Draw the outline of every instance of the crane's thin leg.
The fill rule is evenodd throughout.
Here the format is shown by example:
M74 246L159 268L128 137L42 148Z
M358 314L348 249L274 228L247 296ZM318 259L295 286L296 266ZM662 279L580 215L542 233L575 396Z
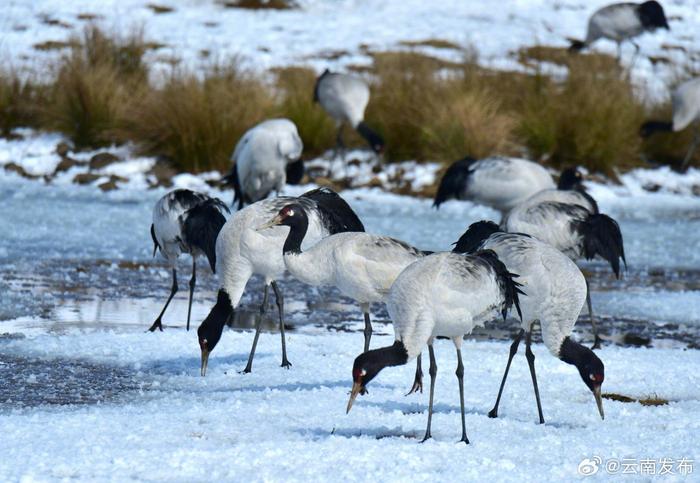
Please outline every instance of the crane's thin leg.
M364 320L365 324L364 333L364 352L368 352L370 346L370 342L373 331L369 311L368 306L364 314Z
M616 59L619 64L621 60L621 53L622 55L621 48L621 42L618 41L617 44L617 54Z
M539 392L536 376L534 363L535 359L535 356L531 349L531 336L532 332L530 330L526 335L526 359L527 359L531 375L537 404L539 419L540 424L544 424L544 421Z
M681 165L681 171L685 171L697 147L700 143L700 125L696 125L695 133L689 149Z
M193 255L192 260L193 260L192 265L192 275L189 284L189 299L187 321L186 326L186 330L189 331L190 326L191 312L193 296L194 291L196 283L196 259Z
M428 419L426 431L424 438L421 442L425 442L432 437L431 432L431 426L433 410L434 392L437 369L433 346L431 341L428 346L429 351L430 361L429 373L431 377L430 393L429 402L428 415Z
M633 55L632 59L628 68L628 73L631 75L632 70L636 62L640 50L640 46L636 43L632 41L631 42L635 48L635 51Z
M512 360L515 354L517 353L518 347L524 333L524 329L521 329L515 337L511 345L510 350L508 361L505 370L494 407L489 411L488 415L490 418L494 418L498 417L498 409L504 387Z
M266 284L264 288L264 292L262 305L260 307L260 314L258 319L256 323L256 328L252 347L250 352L248 361L243 373L250 373L252 370L252 364L254 357L261 329L262 323L268 302L269 290L269 285Z
M594 343L591 349L600 349L602 340L599 335L597 326L593 312L591 299L590 292L590 286L587 278L585 278L587 289L587 294L586 301L588 309L594 337Z
M173 281L170 294L162 310L148 331L153 332L157 329L163 332L162 323L162 317L172 299L178 290L177 277L176 270L177 269L173 268Z
M420 391L422 394L423 388L422 381L423 377L422 366L422 354L419 354L417 358L416 369L415 375L414 382L410 390L406 395L407 396L415 392Z
M287 358L286 347L285 335L284 318L284 301L282 293L277 284L276 281L272 281L272 287L274 291L276 297L276 301L279 313L280 327L281 338L282 356L282 360L281 367L284 367L288 369L292 365Z
M462 436L460 441L469 444L466 432L465 414L464 393L464 386L463 382L464 368L462 360L461 349L461 336L458 342L457 354L458 362L457 368L455 373L458 379L460 395L461 418L462 432Z

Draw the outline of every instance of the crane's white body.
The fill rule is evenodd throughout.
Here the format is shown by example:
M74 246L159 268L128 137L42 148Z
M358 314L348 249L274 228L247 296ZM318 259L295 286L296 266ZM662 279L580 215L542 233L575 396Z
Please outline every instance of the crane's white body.
M291 203L298 203L305 209L309 220L309 225L305 243L310 246L329 233L317 212L315 201L301 197L278 197L257 202L242 209L234 214L223 227L216 242L217 263L216 267L221 286L229 294L233 308L237 307L249 279L254 273L264 277L266 286L282 276L286 268L282 253L282 249L289 230L289 227L277 226L261 231L255 230L278 213L281 208Z
M513 233L523 233L534 237L552 246L575 260L582 257L582 237L573 225L586 219L592 213L581 205L547 201L541 202L535 199L521 204L509 212L501 223L501 228L505 231Z
M672 94L673 116L672 127L673 131L679 131L684 129L694 122L700 122L700 77L689 80L679 85Z
M549 172L541 165L524 159L499 157L491 157L479 160L470 165L470 173L463 191L462 198L492 207L502 212L507 212L539 191L557 188Z
M575 263L557 249L532 237L516 234L499 232L492 235L482 243L480 248L493 250L511 273L518 274L517 282L521 284L520 288L525 295L519 298L522 317L522 327L526 332L530 332L533 322L539 319L541 327L543 340L551 354L559 358L559 351L564 338L570 335L586 300L587 286L583 275Z
M339 123L347 122L355 129L363 120L366 107L369 101L370 93L368 84L361 78L351 75L327 72L323 74L318 82L316 94L318 101L326 112Z
M252 202L258 201L268 196L270 192L275 191L279 192L284 186L286 182L286 165L300 158L303 148L303 144L295 124L290 119L270 119L259 124L247 131L239 141L231 157L231 161L235 164L241 189L244 195Z
M592 14L589 20L585 43L590 44L601 38L605 38L619 43L623 41L637 36L644 32L644 27L639 17L638 12L639 4L633 3L618 3L603 7Z
M392 284L396 278L407 266L425 255L422 252L402 242L388 237L374 235L362 232L348 232L332 235L322 239L310 248L300 253L288 253L283 256L287 268L294 277L305 283L316 286L324 285L335 286L343 294L357 301L366 312L370 303L384 301Z
M397 278L392 286L386 303L389 314L393 322L396 340L402 341L406 349L409 360L419 356L423 348L437 336L451 337L459 349L463 335L468 334L476 327L481 326L498 316L498 311L504 303L504 296L491 266L476 257L444 252L426 256L407 267Z

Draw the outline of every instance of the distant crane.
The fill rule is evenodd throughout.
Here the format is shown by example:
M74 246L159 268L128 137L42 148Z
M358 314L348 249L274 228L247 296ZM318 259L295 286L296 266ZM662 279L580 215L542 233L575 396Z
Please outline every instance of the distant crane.
M640 134L644 139L656 132L678 132L693 124L694 128L694 136L689 148L681 164L681 170L685 170L689 163L696 149L700 143L700 77L688 80L682 83L672 92L672 107L673 111L672 122L658 121L653 120L645 122L641 127Z

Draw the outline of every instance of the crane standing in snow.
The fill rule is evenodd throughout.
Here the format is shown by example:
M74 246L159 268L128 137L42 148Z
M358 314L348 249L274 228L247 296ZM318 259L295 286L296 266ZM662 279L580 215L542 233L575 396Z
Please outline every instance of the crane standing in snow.
M553 246L574 260L585 258L589 260L599 256L608 261L616 277L620 276L620 259L626 264L623 239L618 223L609 216L592 211L578 202L539 200L536 194L510 211L501 222L501 226L506 232L527 234ZM600 339L593 314L589 289L587 297L588 307L594 334L594 348L600 347Z
M327 188L320 188L305 193L299 197L281 197L262 200L234 213L224 226L216 242L217 268L220 284L216 304L197 330L201 352L201 374L205 375L210 354L220 339L224 327L238 305L247 284L253 274L261 275L264 279L265 286L262 304L260 310L263 316L268 302L269 286L274 290L278 307L282 349L282 367L290 367L286 352L284 325L284 305L283 296L276 281L286 272L283 256L283 246L287 237L288 227L276 227L262 232L255 230L289 204L296 203L302 207L309 219L307 242L312 244L325 236L346 231L364 231L364 227L354 211L338 194ZM252 347L244 373L250 372L261 327L262 316L258 321Z
M261 226L259 230L281 225L291 227L283 246L283 256L286 267L292 276L305 283L314 286L335 286L344 295L358 302L364 315L365 326L364 337L364 352L369 350L372 328L369 311L370 304L384 301L394 280L407 266L426 255L426 253L396 239L360 232L348 232L335 234L322 239L306 251L302 251L301 245L305 238L309 227L309 219L306 211L299 204L291 204L284 207L273 219Z
M481 250L493 250L511 273L519 273L518 282L526 296L520 298L520 307L522 312L521 327L510 348L509 357L494 407L489 413L489 417L497 417L499 404L512 360L524 334L526 347L526 358L529 366L536 398L540 424L544 422L534 364L535 357L530 347L533 323L537 320L540 324L544 343L552 355L569 364L575 365L584 383L593 392L600 415L604 418L601 394L601 387L604 380L604 364L590 349L571 339L571 333L586 299L587 284L583 275L575 263L557 249L528 235L502 232L494 222L482 221L472 224L456 243L453 252L458 253L471 253Z
M260 123L249 130L243 135L237 144L231 157L233 164L230 174L223 179L234 188L234 204L238 200L238 208L265 198L273 191L279 192L286 183L295 184L300 183L304 170L303 162L300 158L303 150L303 144L295 125L290 119L271 119Z
M384 147L384 141L380 135L369 127L364 121L364 113L370 97L369 87L365 81L358 77L346 74L332 73L327 69L317 78L314 90L314 101L319 103L324 110L335 120L338 126L337 147L343 149L344 145L342 136L345 123L350 124L367 142L372 150L377 154L382 154Z
M684 158L681 164L681 170L685 170L689 163L697 147L700 143L700 77L688 80L679 85L672 93L672 122L660 121L647 121L641 126L640 133L642 137L646 138L657 132L677 132L682 130L692 124L694 125L694 137Z
M460 394L462 437L460 441L469 443L466 432L463 379L464 369L461 354L463 336L470 333L474 328L492 320L496 312L504 316L514 304L519 312L518 285L494 252L486 250L467 256L453 253L437 253L422 258L405 269L392 285L387 302L388 311L394 325L395 341L393 345L363 353L355 359L352 372L353 385L347 408L348 413L357 395L365 393L367 384L385 367L403 365L420 354L424 346L428 345L430 360L429 373L431 377L428 419L424 442L431 437L431 425L437 368L433 347L434 337L443 336L451 338L457 350L457 375Z
M625 41L629 41L635 46L635 58L639 50L639 46L632 39L645 32L663 28L670 30L663 8L657 1L651 0L639 4L628 2L612 4L601 8L593 13L589 20L586 37L584 41L575 40L571 42L570 52L578 52L588 47L598 39L605 38L617 43L617 60L621 59L621 44Z
M181 253L189 253L192 257L192 274L189 284L189 297L187 321L187 330L189 330L193 294L196 282L196 258L201 255L205 255L213 272L215 273L216 258L215 245L219 232L226 222L223 212L229 210L221 200L200 193L185 189L177 189L160 198L154 207L151 234L154 245L153 257L158 249L166 260L172 271L173 281L170 294L165 305L155 321L148 331L162 330L162 317L175 294L178 290L176 264L177 259Z

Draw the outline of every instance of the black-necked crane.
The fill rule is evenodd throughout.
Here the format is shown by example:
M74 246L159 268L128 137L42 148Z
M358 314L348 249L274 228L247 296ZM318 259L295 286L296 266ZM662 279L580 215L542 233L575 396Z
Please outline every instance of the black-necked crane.
M162 310L148 331L162 330L162 318L170 302L178 290L176 264L179 254L186 253L192 255L192 273L189 285L189 298L186 328L189 330L193 294L196 282L196 257L202 255L206 256L212 271L216 273L215 267L216 263L215 243L218 235L226 220L223 214L230 211L222 201L204 194L185 189L177 189L160 198L154 207L152 223L150 231L154 246L153 257L159 249L172 271L173 280L170 294Z
M311 286L334 286L344 295L354 300L359 304L364 316L364 352L369 350L372 328L370 317L370 304L384 302L392 284L400 273L409 265L428 254L401 241L389 237L360 232L350 232L340 233L323 238L306 250L301 249L309 228L309 218L307 212L298 204L294 203L283 207L274 218L260 227L259 230L281 225L290 228L282 250L286 268L293 277Z
M317 79L314 90L314 101L319 103L324 110L335 120L338 126L337 145L340 149L344 147L342 135L344 126L347 123L361 135L376 154L381 154L384 149L384 141L381 136L364 122L365 110L370 98L370 90L368 84L361 78L353 75L330 72L327 68Z
M425 346L429 348L431 382L427 428L423 441L430 439L435 385L437 369L433 347L435 337L442 336L451 338L457 350L457 374L460 396L462 435L461 442L469 443L466 432L463 379L464 370L461 353L461 346L464 335L492 320L498 313L504 317L513 305L518 306L518 285L494 251L483 251L467 256L454 253L438 253L426 256L407 267L397 278L391 288L387 301L387 308L394 325L395 341L393 345L363 353L355 359L352 372L353 385L347 407L348 413L357 395L366 393L366 386L384 367L404 365L410 360L418 357Z
M572 330L587 298L587 283L580 270L572 260L555 248L528 235L516 233L504 233L494 222L483 221L472 224L456 243L453 251L457 253L472 253L481 250L493 250L511 273L517 273L521 290L526 296L520 297L521 327L511 346L508 360L494 407L489 413L489 417L497 417L499 404L512 360L522 339L525 335L526 355L534 388L540 424L544 421L534 363L535 357L531 349L532 328L535 321L539 321L544 344L553 356L576 367L583 381L594 396L601 418L604 418L601 394L601 387L604 380L604 364L590 349L571 339Z
M691 79L680 84L672 93L672 122L652 120L646 122L641 126L640 135L645 138L650 136L656 132L678 132L693 124L694 136L690 146L681 164L681 169L685 170L691 159L697 147L700 143L700 77Z
M585 259L590 260L598 256L608 261L615 276L619 279L620 271L620 259L626 266L623 238L618 223L608 215L597 213L577 203L554 201L539 201L536 195L517 206L507 214L501 222L501 226L506 232L527 234L547 243L561 251L573 260ZM590 292L587 296L588 307L594 334L594 348L600 347L600 339L593 314Z
M540 191L534 194L526 200L529 203L552 202L558 202L579 205L585 208L592 213L598 213L599 209L596 200L588 194L583 184L583 176L581 172L575 168L567 168L561 172L556 189L548 189Z
M585 41L573 40L569 51L578 52L588 47L594 42L602 38L617 42L617 59L621 58L621 46L624 41L629 41L635 46L635 57L639 50L639 45L635 43L633 39L645 32L651 32L661 28L670 29L663 8L657 1L652 0L641 3L624 2L608 5L599 9L593 13L589 19Z
M320 188L305 193L299 197L284 197L265 199L248 206L233 214L223 227L216 243L217 270L220 286L216 304L198 329L199 343L201 351L201 373L205 376L209 355L219 341L224 327L238 305L249 279L255 274L263 276L265 286L261 308L261 316L257 323L253 343L247 364L243 372L250 372L261 328L262 316L266 310L270 286L274 292L278 310L282 349L282 368L292 366L287 357L284 326L284 306L283 295L276 281L285 273L285 263L283 257L283 248L289 229L281 226L262 231L255 230L276 215L283 207L291 203L299 204L308 216L309 224L306 242L311 245L326 236L347 231L364 231L364 227L352 208L336 193L326 188Z
M286 184L298 184L303 176L304 168L301 158L303 143L296 126L290 119L279 118L263 121L247 131L238 142L231 157L233 164L230 174L223 179L234 188L234 205L237 200L239 208L268 197L273 191L279 193Z
M477 160L469 156L452 164L442 177L434 202L434 206L438 207L444 202L450 199L467 200L488 206L505 213L539 191L556 188L554 181L547 169L537 163L524 159L500 157L491 157Z

